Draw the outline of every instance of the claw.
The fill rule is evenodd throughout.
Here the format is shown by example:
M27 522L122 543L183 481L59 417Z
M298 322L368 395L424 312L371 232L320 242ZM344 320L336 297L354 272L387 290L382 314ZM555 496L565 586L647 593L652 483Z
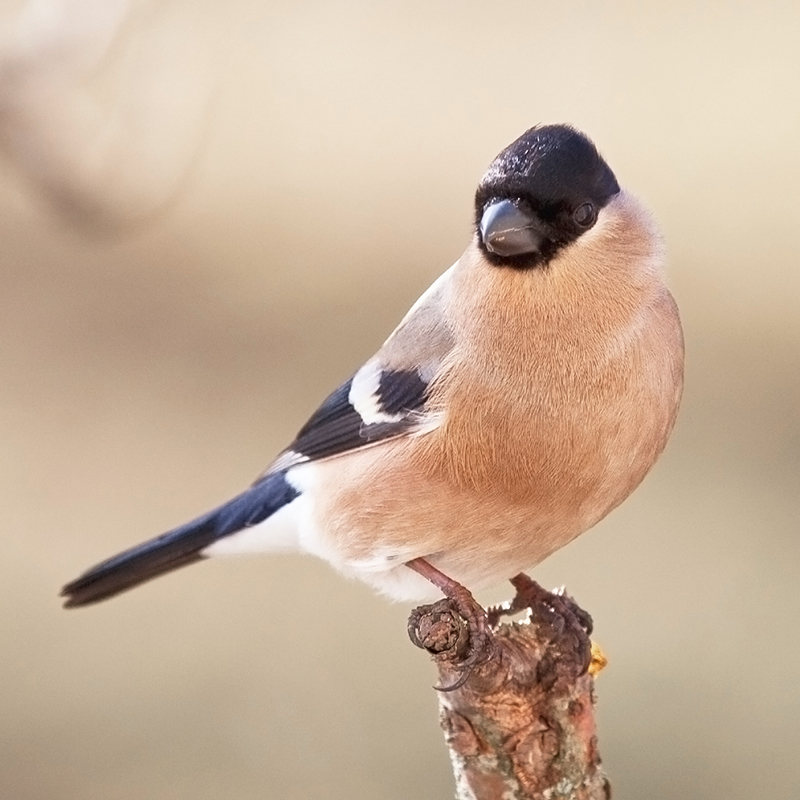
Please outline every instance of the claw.
M562 587L552 592L546 590L524 573L520 573L510 581L516 590L516 595L511 602L490 610L490 619L496 620L502 615L509 615L527 608L531 609L544 607L554 613L561 620L557 632L559 637L572 634L577 641L577 645L583 653L584 673L591 665L591 643L590 638L593 628L593 622L591 616L577 605Z
M468 634L466 655L457 667L461 674L454 684L444 687L438 686L433 688L445 692L453 691L464 685L472 673L475 667L490 657L492 636L485 610L477 602L469 591L463 586L450 578L431 565L424 559L414 559L405 565L416 571L439 588L447 598L452 608L466 624ZM412 640L418 638L413 634Z
M442 591L448 600L440 601L448 617L451 612L461 618L466 625L466 636L457 645L457 636L442 642L420 641L416 627L410 620L409 632L414 643L446 661L460 674L452 685L434 687L437 691L452 692L464 686L477 666L489 659L493 652L493 631L502 616L511 616L521 611L538 612L539 620L548 629L553 642L564 639L568 641L570 649L575 651L582 666L581 674L586 672L592 662L591 640L592 620L589 614L579 607L563 588L549 592L522 572L510 580L516 591L514 598L509 602L484 610L466 588L434 567L424 559L409 560L406 565L430 581ZM436 606L424 608L427 614ZM451 621L448 626L452 636L453 625Z
M473 671L474 666L467 669L464 669L456 682L448 686L433 686L432 688L437 691L445 693L454 691L462 687L467 682Z

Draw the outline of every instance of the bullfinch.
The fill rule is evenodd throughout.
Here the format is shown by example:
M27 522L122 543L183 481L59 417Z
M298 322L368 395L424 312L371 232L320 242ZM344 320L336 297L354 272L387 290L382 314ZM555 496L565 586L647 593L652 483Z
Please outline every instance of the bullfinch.
M536 564L602 519L635 489L663 450L675 422L683 384L683 337L676 305L664 282L664 249L658 228L638 200L620 187L612 171L587 136L564 124L532 127L499 154L482 177L475 196L475 232L461 257L420 297L376 354L327 398L285 449L249 489L206 514L98 564L64 587L65 607L77 607L101 601L167 572L208 557L257 552L305 552L324 558L343 574L358 577L386 595L399 600L429 600L442 592L458 601L470 600L469 591L496 584Z

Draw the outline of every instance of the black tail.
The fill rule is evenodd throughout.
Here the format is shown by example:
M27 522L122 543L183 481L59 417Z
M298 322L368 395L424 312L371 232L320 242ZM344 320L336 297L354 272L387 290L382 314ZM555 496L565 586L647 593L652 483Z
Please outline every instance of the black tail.
M165 573L202 559L202 551L217 540L250 526L258 524L298 496L298 492L287 482L283 473L278 473L259 482L248 490L216 509L175 529L123 552L93 567L63 588L61 596L66 598L64 608L70 608L91 604L106 599Z

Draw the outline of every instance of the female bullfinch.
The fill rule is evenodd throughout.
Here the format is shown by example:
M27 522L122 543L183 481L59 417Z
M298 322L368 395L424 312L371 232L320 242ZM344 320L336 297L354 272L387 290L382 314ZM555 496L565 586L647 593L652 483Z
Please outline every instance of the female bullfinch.
M293 440L251 487L209 513L94 566L62 590L67 608L98 602L176 568L215 555L296 550L320 556L346 575L357 576L393 599L419 600L493 585L535 565L600 520L634 490L660 455L674 425L682 390L683 340L677 307L664 282L662 241L653 220L636 199L620 188L614 175L587 136L563 124L533 127L498 155L480 182L475 199L475 232L462 256L418 300L378 352L326 399Z

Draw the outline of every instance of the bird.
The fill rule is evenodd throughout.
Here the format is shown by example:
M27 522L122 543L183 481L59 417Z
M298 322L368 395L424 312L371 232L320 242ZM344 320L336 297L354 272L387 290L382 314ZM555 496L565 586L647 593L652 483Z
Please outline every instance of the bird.
M427 601L445 593L479 629L471 592L500 583L531 568L601 520L638 486L664 449L676 421L683 385L684 340L677 306L665 282L665 248L659 228L640 200L623 188L589 137L568 124L543 124L527 130L492 161L478 185L474 201L474 228L463 255L421 295L379 350L325 400L292 441L249 488L211 511L94 566L63 587L64 607L86 606L111 597L163 574L206 558L245 553L302 552L321 557L346 576L358 578L395 601Z

